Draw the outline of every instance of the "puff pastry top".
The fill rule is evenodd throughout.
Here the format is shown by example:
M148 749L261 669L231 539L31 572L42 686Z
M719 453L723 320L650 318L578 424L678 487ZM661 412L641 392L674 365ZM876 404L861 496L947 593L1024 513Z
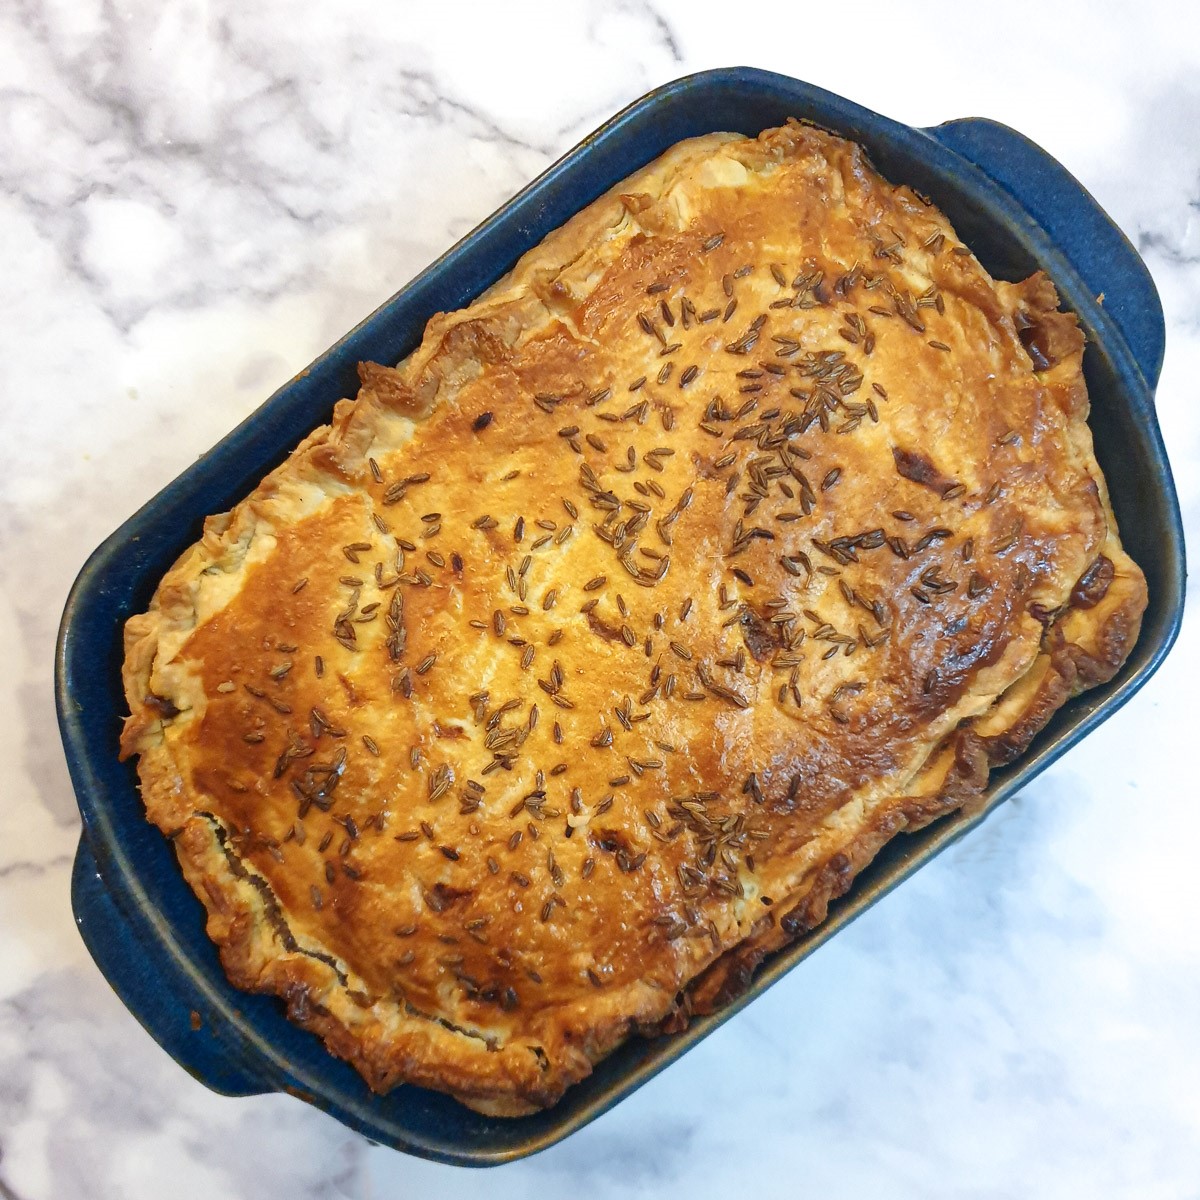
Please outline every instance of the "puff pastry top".
M172 838L235 984L277 994L378 1090L404 1080L447 1090L480 1110L511 1115L549 1104L630 1032L670 1030L742 988L762 956L814 924L885 840L978 797L990 764L1013 756L1071 693L1112 674L1133 644L1145 598L1143 576L1121 549L1086 424L1081 335L1046 279L993 282L935 207L880 178L857 145L792 122L753 139L721 133L680 144L551 235L467 310L432 318L420 347L397 367L363 364L361 390L230 513L213 517L127 629L125 754L137 754L148 815Z

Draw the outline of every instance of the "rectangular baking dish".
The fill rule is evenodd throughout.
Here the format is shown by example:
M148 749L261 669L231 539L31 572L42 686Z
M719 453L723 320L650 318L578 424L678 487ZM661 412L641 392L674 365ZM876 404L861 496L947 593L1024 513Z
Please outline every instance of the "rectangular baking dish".
M1179 509L1152 401L1165 345L1161 305L1147 269L1120 231L1065 169L1020 134L991 121L968 118L924 130L902 125L801 81L753 69L733 67L690 76L653 91L608 121L284 387L116 531L88 560L69 595L61 626L55 670L60 729L84 824L71 889L76 922L91 954L123 1001L167 1052L204 1084L230 1096L285 1090L316 1105L377 1142L442 1162L493 1165L539 1151L586 1124L677 1058L1032 778L1134 694L1160 664L1176 637L1183 606L1185 564ZM328 1054L316 1038L291 1024L274 998L242 994L228 982L204 929L204 911L179 872L170 844L145 820L133 764L117 762L117 736L126 705L121 691L122 627L127 617L144 609L162 573L199 534L204 515L231 508L314 427L328 420L335 401L357 393L356 363L364 358L393 364L414 349L431 314L463 307L510 268L520 255L615 183L681 139L722 129L754 134L794 115L863 143L886 178L913 186L938 204L993 275L1015 280L1043 267L1088 334L1085 366L1096 446L1127 547L1149 578L1149 606L1139 641L1116 679L1063 707L1017 764L993 774L984 813L949 818L891 843L818 929L766 963L747 994L716 1016L697 1020L683 1033L652 1040L632 1038L550 1111L514 1120L491 1119L468 1110L446 1096L408 1086L374 1096L352 1068Z

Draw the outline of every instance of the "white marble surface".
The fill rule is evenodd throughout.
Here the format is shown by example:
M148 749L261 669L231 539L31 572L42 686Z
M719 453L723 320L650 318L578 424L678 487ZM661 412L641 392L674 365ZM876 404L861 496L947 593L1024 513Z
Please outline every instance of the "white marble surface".
M428 1164L375 1147L292 1098L220 1099L190 1079L149 1040L95 970L72 926L67 881L79 823L55 728L51 681L53 635L67 588L88 552L121 520L307 361L604 117L651 86L696 68L745 62L803 76L912 124L983 114L1020 128L1069 165L1143 249L1166 304L1169 348L1157 402L1191 535L1200 528L1200 20L1185 2L953 6L654 3L419 5L272 0L10 0L0 7L0 510L0 761L0 1198L27 1200L458 1196L592 1195L931 1197L1200 1197L1200 791L1182 759L1194 735L1200 625L1192 611L1171 659L1135 701L1007 807L685 1059L587 1130L537 1158L482 1174Z

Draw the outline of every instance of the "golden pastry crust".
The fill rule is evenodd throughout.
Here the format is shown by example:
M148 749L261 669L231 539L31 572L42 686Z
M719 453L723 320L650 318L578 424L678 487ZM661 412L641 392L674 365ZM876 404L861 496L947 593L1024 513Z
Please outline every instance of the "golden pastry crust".
M814 926L886 840L980 798L990 765L1014 758L1066 698L1114 674L1135 641L1146 596L1142 573L1122 550L1087 428L1081 334L1042 275L1014 285L992 281L935 208L878 177L858 146L795 122L750 139L720 133L680 144L556 231L468 309L431 319L420 347L396 368L364 363L361 390L230 513L212 518L126 631L124 755L137 754L147 814L172 840L234 984L283 997L291 1015L382 1090L405 1081L445 1090L480 1111L511 1116L549 1105L631 1033L673 1029L744 989L761 957Z

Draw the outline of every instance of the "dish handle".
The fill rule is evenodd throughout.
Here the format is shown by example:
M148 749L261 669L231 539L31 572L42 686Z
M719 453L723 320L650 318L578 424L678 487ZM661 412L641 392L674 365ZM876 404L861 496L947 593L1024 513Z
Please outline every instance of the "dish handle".
M238 1067L236 1048L219 1033L223 1021L190 1008L179 998L197 991L185 980L168 980L156 965L160 956L147 953L132 925L113 900L101 875L87 836L81 839L73 865L71 890L72 906L77 928L92 958L126 1007L135 1014L149 1034L189 1073L212 1090L231 1096L249 1096L274 1089Z
M1130 241L1081 183L1045 151L1018 132L998 122L984 118L962 118L930 128L924 132L975 165L1017 200L1071 261L1122 334L1151 390L1156 386L1163 361L1165 330L1161 301L1149 270Z

